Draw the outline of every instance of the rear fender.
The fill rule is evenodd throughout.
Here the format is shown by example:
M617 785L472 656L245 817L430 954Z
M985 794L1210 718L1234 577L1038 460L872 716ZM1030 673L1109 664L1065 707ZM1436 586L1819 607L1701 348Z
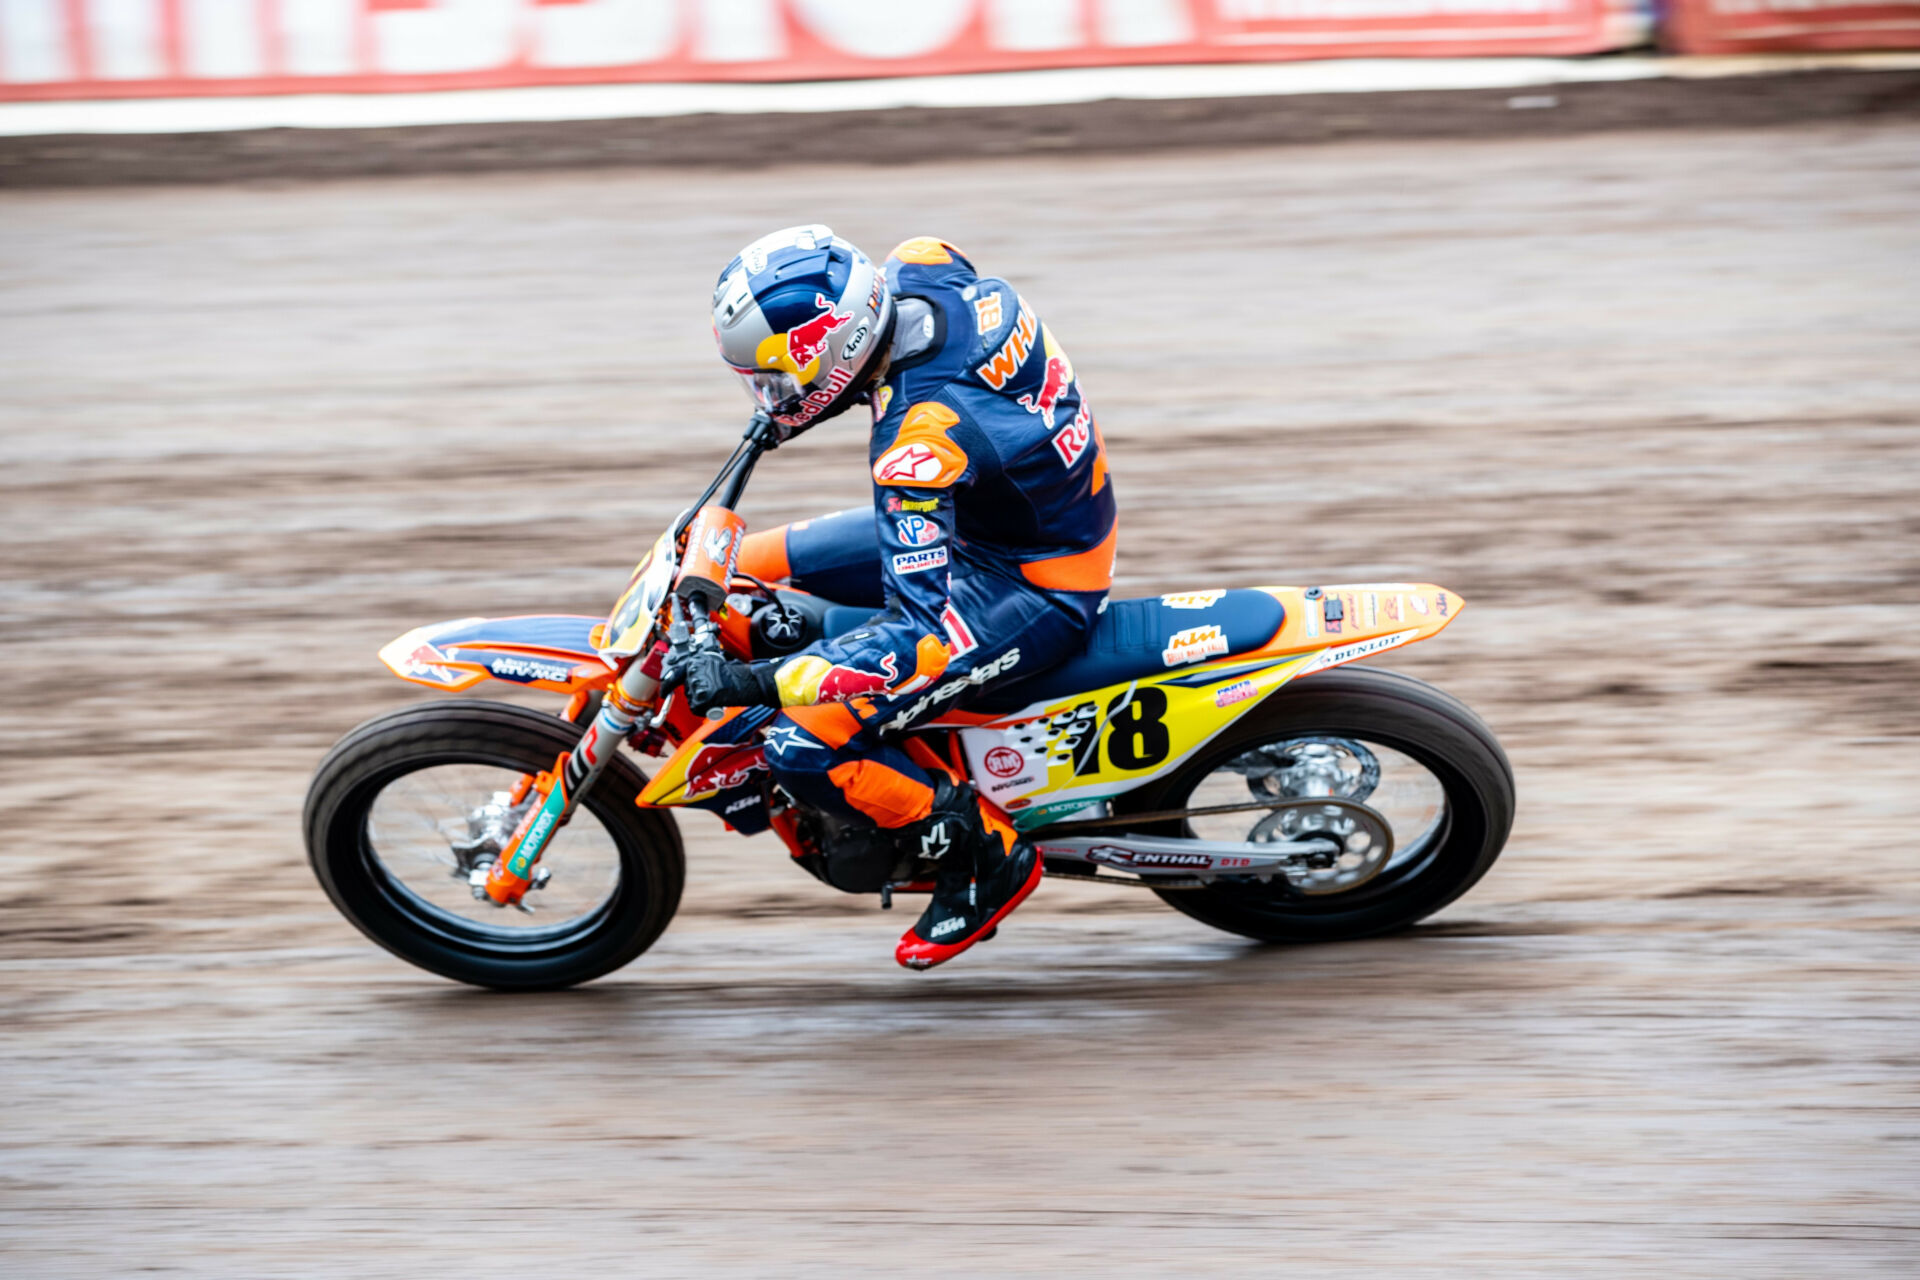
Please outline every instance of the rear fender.
M1004 807L1021 829L1031 829L1167 775L1242 716L1294 679L1428 638L1450 624L1463 605L1457 594L1429 584L1368 583L1309 588L1263 587L1284 606L1284 620L1266 643L1232 652L1223 625L1204 621L1164 638L1166 669L1128 681L1047 697L1009 715L987 716L961 711L938 718L928 726L958 728L973 779L984 797ZM1224 592L1191 592L1161 599L1202 618ZM1190 661L1216 644L1220 659Z
M592 632L601 619L574 615L528 615L499 618L472 617L432 624L409 631L382 648L378 657L402 680L445 691L462 691L489 679L568 695L607 688L619 675L592 647Z

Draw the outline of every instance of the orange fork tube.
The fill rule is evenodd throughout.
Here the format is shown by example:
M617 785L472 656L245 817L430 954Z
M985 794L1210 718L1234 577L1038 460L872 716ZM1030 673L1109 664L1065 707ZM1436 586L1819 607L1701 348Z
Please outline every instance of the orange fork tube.
M534 868L553 835L566 821L635 727L646 702L658 691L658 682L642 672L635 662L608 691L600 711L571 752L563 753L535 783L542 795L541 803L531 809L486 878L485 891L489 899L501 906L519 903L533 883Z

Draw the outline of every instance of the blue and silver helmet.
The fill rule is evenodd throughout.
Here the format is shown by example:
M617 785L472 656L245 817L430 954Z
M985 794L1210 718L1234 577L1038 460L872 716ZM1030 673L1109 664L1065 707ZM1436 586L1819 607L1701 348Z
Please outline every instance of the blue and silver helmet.
M858 248L815 223L774 232L749 244L721 273L713 298L713 330L723 359L740 375L755 403L783 429L783 439L845 409L869 389L880 371L894 305L884 275Z

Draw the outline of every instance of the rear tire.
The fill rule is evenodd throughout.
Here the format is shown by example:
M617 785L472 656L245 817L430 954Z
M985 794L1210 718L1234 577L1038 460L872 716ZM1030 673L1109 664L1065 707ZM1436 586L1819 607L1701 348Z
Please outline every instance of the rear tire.
M1403 929L1448 905L1472 887L1499 857L1514 819L1515 789L1511 767L1490 729L1461 702L1414 678L1378 669L1351 667L1315 674L1285 687L1160 784L1120 796L1115 805L1119 813L1185 808L1192 792L1220 766L1266 743L1321 734L1379 744L1410 757L1438 780L1446 798L1442 818L1405 865L1391 864L1375 878L1342 893L1300 894L1279 875L1270 882L1223 879L1205 888L1156 891L1175 909L1216 928L1268 942L1299 943L1362 939ZM1184 820L1141 827L1144 833L1185 837L1195 834Z
M581 802L611 837L618 859L618 880L608 898L580 917L548 929L506 929L464 919L426 902L390 872L371 846L368 817L379 794L391 783L421 769L450 764L485 765L528 774L550 768L559 753L573 748L582 730L561 718L510 704L482 701L442 701L413 706L366 721L341 740L322 761L308 793L304 823L310 864L332 903L369 938L401 958L445 978L501 990L542 990L580 984L620 968L656 942L677 909L684 881L684 856L677 828L667 814L634 806L646 778L630 759L617 754Z

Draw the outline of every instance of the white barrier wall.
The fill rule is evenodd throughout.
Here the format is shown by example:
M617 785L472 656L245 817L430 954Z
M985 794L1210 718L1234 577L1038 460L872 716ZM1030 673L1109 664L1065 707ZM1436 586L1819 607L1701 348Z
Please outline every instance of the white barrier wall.
M296 0L0 0L0 99L399 91L594 82L817 79L1143 63L1273 60L1314 57L1582 53L1610 45L1603 0Z

